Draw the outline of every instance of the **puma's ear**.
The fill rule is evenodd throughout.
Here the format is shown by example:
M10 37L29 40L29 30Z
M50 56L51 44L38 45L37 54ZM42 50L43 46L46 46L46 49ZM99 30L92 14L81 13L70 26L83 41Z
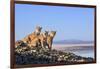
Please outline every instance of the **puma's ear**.
M57 32L56 30L55 33Z
M36 29L42 29L42 27L40 26L36 26Z
M46 31L44 32L48 34L49 32L50 31Z
M51 33L56 34L56 31L51 31Z
M56 31L52 31L55 33L56 33Z
M39 26L40 31L41 29L43 28Z
M55 35L57 32L58 31L55 31Z

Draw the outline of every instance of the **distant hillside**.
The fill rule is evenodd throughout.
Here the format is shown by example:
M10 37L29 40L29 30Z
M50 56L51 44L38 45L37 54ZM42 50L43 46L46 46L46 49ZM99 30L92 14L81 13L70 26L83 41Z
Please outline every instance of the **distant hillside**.
M89 41L77 40L61 40L59 41L55 41L52 43L57 44L87 44L95 42L93 41Z

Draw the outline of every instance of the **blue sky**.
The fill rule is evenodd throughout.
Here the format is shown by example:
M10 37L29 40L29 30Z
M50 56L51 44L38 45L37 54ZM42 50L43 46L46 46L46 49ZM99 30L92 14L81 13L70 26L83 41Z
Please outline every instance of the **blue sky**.
M55 41L62 40L68 40L72 39L81 40L90 40L88 41L94 40L94 8L86 8L72 7L68 7L52 6L40 5L36 5L20 4L16 4L15 7L15 39L18 40L22 39L24 37L34 31L35 27L36 26L38 25L43 27L42 31L47 30L51 31L52 30L57 31L57 33L54 39Z

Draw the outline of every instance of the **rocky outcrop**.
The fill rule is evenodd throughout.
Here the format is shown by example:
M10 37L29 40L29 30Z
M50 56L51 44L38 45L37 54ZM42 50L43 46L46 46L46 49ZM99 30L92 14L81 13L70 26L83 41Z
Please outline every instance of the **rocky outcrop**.
M60 51L54 50L56 49L50 50L48 50L44 51L41 46L37 47L31 48L28 46L17 46L15 49L16 63L18 65L33 64L60 64L61 63L66 64L70 64L84 62L93 62L93 58L87 57L83 57L76 55L73 53L67 52L67 53ZM27 44L23 44L21 45L25 45Z

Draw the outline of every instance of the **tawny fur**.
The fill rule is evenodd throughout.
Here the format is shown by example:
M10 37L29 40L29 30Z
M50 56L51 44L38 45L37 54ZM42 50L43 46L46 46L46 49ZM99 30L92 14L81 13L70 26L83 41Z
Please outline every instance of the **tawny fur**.
M46 47L47 45L50 50L52 47L52 45L53 39L56 33L56 31L52 31L50 32L46 31L43 33L41 33L41 29L43 28L40 27L36 27L35 32L32 33L27 36L23 39L22 39L20 43L18 42L17 42L14 44L18 46L18 44L20 44L23 40L23 42L29 44L27 45L31 47L42 46L43 49L45 49L45 45ZM49 33L49 34L48 35L48 33Z
M38 36L40 35L42 27L37 26L34 32L30 34L23 39L21 40L26 43L30 46L36 46L40 43L39 42Z
M47 37L47 44L50 50L52 48L52 44L54 36L56 35L56 31L51 31Z

